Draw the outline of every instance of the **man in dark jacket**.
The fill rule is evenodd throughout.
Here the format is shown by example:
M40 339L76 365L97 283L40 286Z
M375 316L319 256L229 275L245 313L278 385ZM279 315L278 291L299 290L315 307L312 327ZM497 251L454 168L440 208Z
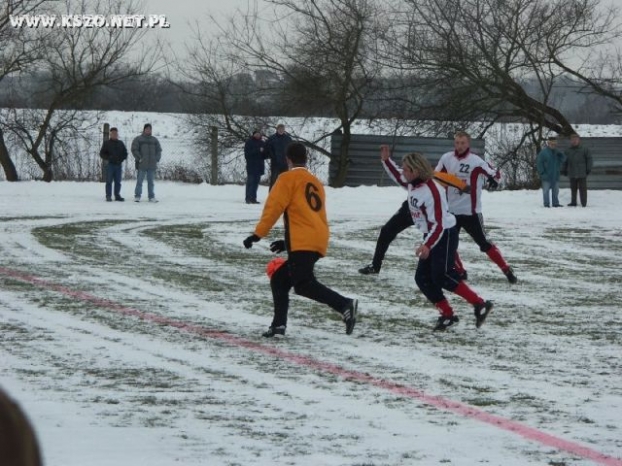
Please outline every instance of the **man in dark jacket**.
M106 182L105 187L106 201L112 201L112 186L114 182L114 196L116 201L125 201L121 195L122 165L123 161L127 159L128 153L126 147L122 141L118 139L118 131L116 127L112 127L109 133L109 140L104 142L100 151L100 157L107 162L105 167L106 173Z
M266 145L270 160L270 168L271 172L270 179L270 188L271 188L280 174L288 170L287 162L285 155L287 146L292 142L292 138L285 130L285 124L278 124L276 128L276 132L268 138Z
M591 172L593 164L592 156L588 148L582 145L578 134L574 133L570 137L571 146L565 152L566 160L563 165L562 170L562 174L570 178L571 200L569 206L577 206L577 189L579 192L581 205L586 208L587 202L587 177Z
M156 169L161 158L162 149L158 139L152 136L152 125L148 123L144 125L143 133L134 139L131 146L131 151L136 161L137 175L137 182L135 190L135 202L140 202L142 194L142 187L145 177L147 178L149 202L159 202L155 197L154 188L154 181Z
M246 141L244 151L247 172L246 191L245 200L247 204L260 204L257 200L257 192L261 176L265 173L265 142L260 131L256 129L250 138Z

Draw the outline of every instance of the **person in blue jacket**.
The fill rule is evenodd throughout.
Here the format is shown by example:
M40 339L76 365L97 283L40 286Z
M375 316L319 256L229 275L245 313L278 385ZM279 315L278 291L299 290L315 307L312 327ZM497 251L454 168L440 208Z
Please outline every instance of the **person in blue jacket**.
M250 138L246 141L244 151L247 175L245 200L247 204L260 204L257 200L257 193L259 184L261 177L265 172L265 164L264 162L266 153L265 148L265 142L260 131L256 128L253 132Z
M536 164L537 171L541 181L544 207L550 207L551 205L549 192L551 192L552 207L562 207L558 199L559 189L559 181L561 168L566 158L563 152L557 149L557 139L553 136L548 138L547 143L547 147L543 148L537 155Z

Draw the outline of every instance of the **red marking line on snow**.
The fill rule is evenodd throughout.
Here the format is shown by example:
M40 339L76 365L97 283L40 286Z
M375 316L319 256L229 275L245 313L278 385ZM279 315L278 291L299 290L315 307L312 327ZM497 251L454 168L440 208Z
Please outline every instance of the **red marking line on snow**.
M222 341L234 346L246 348L252 351L286 360L295 364L338 376L344 379L368 384L396 394L418 400L436 408L489 424L500 429L508 431L546 446L555 448L606 466L622 466L622 460L604 454L575 442L569 441L509 419L488 413L475 407L438 396L430 395L420 390L375 377L362 372L346 369L340 366L253 342L231 334L127 307L106 299L99 298L86 292L76 291L43 279L6 268L0 267L0 274L75 298L121 314L136 317L142 320L176 328L183 331Z

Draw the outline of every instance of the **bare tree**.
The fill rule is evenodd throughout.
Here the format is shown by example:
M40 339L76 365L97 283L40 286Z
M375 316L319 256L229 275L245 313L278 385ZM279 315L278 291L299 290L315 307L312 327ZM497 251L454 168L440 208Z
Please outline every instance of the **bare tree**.
M616 113L622 113L622 52L617 49L612 51L603 51L602 53L589 55L582 63L579 67L573 68L561 58L555 56L553 59L556 64L568 74L575 78L584 85L582 91L589 94L595 94L608 100Z
M206 38L197 22L194 38L191 44L186 44L186 56L183 60L176 58L171 64L170 82L181 88L183 95L183 105L187 111L186 121L190 128L194 128L194 142L198 156L198 164L202 169L204 179L210 179L212 171L212 160L210 152L212 145L212 128L216 128L218 136L219 170L232 165L239 165L238 160L243 154L229 156L227 153L249 137L252 128L263 129L270 125L269 119L256 116L256 95L254 82L247 69L231 59L230 46L225 37ZM243 180L244 173L233 173L234 180Z
M40 42L41 34L35 34L31 29L14 27L11 21L14 17L25 15L41 10L47 0L8 0L4 6L0 8L0 83L7 76L24 70L40 57ZM11 158L6 144L3 130L0 125L0 164L4 170L7 181L18 181L17 171Z
M34 13L42 13L46 11L45 6L50 0L7 0L5 5L0 10L0 81L9 74L23 70L40 56L38 52L39 37L30 28L18 27L11 22L14 18Z
M91 137L96 127L100 127L101 116L94 111L72 110L56 110L38 147L38 152L53 173L55 179L71 179L78 180L95 179L99 177L98 172L100 168L99 157L92 165L92 158L84 157L84 148L93 145L87 142ZM39 136L39 127L46 114L45 109L10 109L4 112L6 131L15 145L24 148L32 148L36 143L35 138Z
M342 186L349 161L348 156L352 123L360 116L366 98L371 92L381 67L372 58L376 51L376 40L383 27L383 14L374 0L267 0L275 8L268 20L262 20L256 9L234 16L229 23L220 29L220 41L227 44L219 50L225 51L230 68L218 77L214 76L215 64L205 59L206 66L202 76L210 76L211 81L229 85L234 71L239 75L244 72L256 77L258 72L269 73L278 79L255 82L255 93L247 99L272 100L272 107L283 110L294 109L297 115L306 116L314 115L319 109L339 119L343 137L339 155L335 161L338 168L334 184ZM227 112L224 99L228 90L218 86L220 106L215 105L219 112ZM307 145L329 155L327 150L308 140ZM322 139L329 137L331 130Z
M568 73L553 57L563 57L566 63L588 43L592 46L611 40L611 17L606 13L600 15L595 11L598 0L404 0L407 15L392 37L392 47L399 43L399 63L416 74L423 89L433 92L431 100L420 102L421 106L445 111L443 116L470 120L483 119L490 122L509 120L528 122L565 136L573 131L572 125L562 113L552 97L552 90L559 79ZM529 92L524 85L529 80L536 80L538 88Z
M8 125L5 121L5 127L19 136L25 150L34 160L43 172L43 180L50 182L53 178L53 154L47 141L52 142L60 129L54 126L54 121L62 122L63 128L69 125L62 119L53 118L59 109L79 107L81 101L90 95L97 88L114 85L147 73L153 68L157 58L157 47L153 47L139 55L135 46L148 31L144 29L133 28L129 29L95 28L52 28L53 34L47 35L42 45L41 56L36 63L42 77L40 92L41 99L47 104L38 124L29 128L20 128L17 120ZM65 0L63 4L64 12L70 14L94 14L109 15L118 14L129 15L137 12L137 4L132 1L110 0Z

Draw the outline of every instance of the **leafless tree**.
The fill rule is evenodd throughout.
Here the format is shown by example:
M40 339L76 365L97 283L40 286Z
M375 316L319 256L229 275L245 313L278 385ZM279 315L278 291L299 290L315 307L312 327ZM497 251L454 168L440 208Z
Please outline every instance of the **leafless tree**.
M35 13L44 13L49 0L6 0L5 5L0 7L0 81L6 76L12 73L22 71L40 56L38 50L39 36L33 33L33 29L22 27L16 27L11 20L17 17Z
M217 130L217 145L219 155L219 171L233 172L233 180L241 180L245 177L242 171L238 172L231 166L239 166L239 159L243 154L230 157L228 153L249 137L253 127L262 130L270 124L266 118L258 117L254 107L257 95L248 70L231 59L230 45L226 37L206 38L197 22L192 42L186 45L186 55L183 60L177 58L171 61L169 80L183 91L183 104L187 112L185 118L187 124L194 129L194 143L197 155L197 164L201 169L204 179L211 179L212 167L211 150L212 146L213 128Z
M421 106L445 111L443 116L470 120L483 119L492 123L498 121L519 121L528 122L565 136L573 131L572 125L559 109L551 94L555 83L570 71L559 64L570 63L580 50L610 41L612 37L612 17L607 11L599 13L597 0L404 0L405 13L391 38L394 51L398 43L399 56L398 63L417 75L420 85L431 92L429 100L420 102ZM539 88L529 92L524 84L535 78Z
M344 136L339 156L334 161L337 167L337 175L334 180L334 185L343 185L347 168L351 125L359 117L367 96L371 93L380 69L378 62L372 59L377 47L377 38L384 25L379 3L372 0L267 0L275 10L265 18L251 7L245 14L239 13L220 29L219 52L226 53L226 70L208 57L215 57L215 48L203 46L203 50L209 53L193 64L195 76L201 75L204 83L212 83L210 92L213 108L224 115L228 131L239 137L241 129L231 117L230 104L237 99L244 98L251 102L255 99L272 100L279 109L295 109L296 115L311 116L320 108L339 119L340 125L315 141L305 141L309 146L329 156L329 151L321 147L321 140L328 138L333 130L341 130ZM263 72L275 76L275 80L255 81L254 94L245 96L230 92L233 75L240 76L243 72L254 77ZM248 135L249 126L244 126L244 135Z
M41 34L26 28L17 28L12 24L11 19L36 12L43 12L47 0L7 0L5 4L0 7L0 83L8 75L23 71L40 57L40 45ZM8 181L18 181L17 171L9 153L2 127L0 125L0 164L5 172L5 176Z
M584 85L582 91L588 94L595 94L604 97L611 105L616 113L622 113L622 52L618 49L614 49L595 54L588 55L578 67L573 67L562 59L554 56L555 63L567 73L575 78Z
M45 143L54 141L54 135L58 135L60 128L54 126L54 122L62 122L64 129L69 125L61 119L55 119L55 114L59 109L75 108L96 89L103 86L111 86L148 73L156 63L158 48L153 46L139 54L136 46L149 30L136 28L124 29L108 27L82 28L53 28L41 45L41 57L35 62L41 74L40 98L47 104L38 124L29 128L20 128L14 123L4 124L5 128L15 133L23 143L24 150L30 155L43 172L43 180L50 182L53 178L53 153L50 149L55 146ZM95 14L106 15L121 14L126 15L135 14L138 10L138 4L132 1L110 0L64 0L61 5L65 14ZM23 135L25 131L29 132L28 138ZM59 9L60 2L55 2Z

